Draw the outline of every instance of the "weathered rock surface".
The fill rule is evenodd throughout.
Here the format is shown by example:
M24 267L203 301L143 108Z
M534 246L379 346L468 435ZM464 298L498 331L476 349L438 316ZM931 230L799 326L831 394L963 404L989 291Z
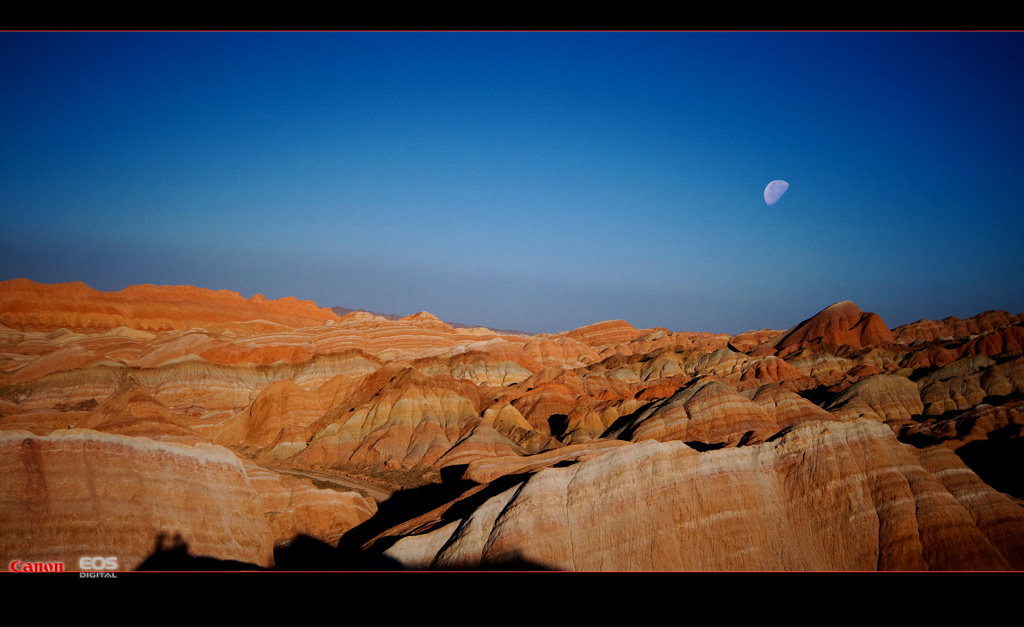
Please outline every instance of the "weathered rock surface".
M594 347L613 345L639 338L643 334L627 322L620 320L614 320L593 324L565 333L565 337L575 339Z
M260 498L248 479L242 461L225 449L204 443L192 446L76 429L39 436L17 431L0 432L0 556L5 567L10 560L63 561L66 570L77 570L80 556L117 556L120 570L137 568L154 550L158 536L182 536L192 554L268 567L273 565L273 534L262 511Z
M479 418L481 400L478 389L471 383L440 375L430 377L414 369L390 365L368 376L344 403L335 406L324 416L308 428L308 445L296 455L296 462L311 467L333 467L349 464L383 464L393 468L431 466L465 436L462 429Z
M1018 399L998 407L986 404L981 404L966 411L949 416L929 416L918 422L906 426L901 433L911 442L940 443L953 451L971 442L989 439L990 434L1004 434L1010 437L1019 437L1024 431L1024 399Z
M916 341L931 341L946 338L950 339L987 334L991 333L1024 321L1024 314L1014 315L1004 311L987 311L965 319L961 319L955 316L936 321L925 319L892 329L894 336L900 341L910 344Z
M509 562L563 568L608 569L726 568L730 569L1019 568L1019 523L1003 492L1024 499L1018 480L1024 394L1024 316L992 311L964 320L922 321L890 331L881 319L849 302L838 303L784 332L764 329L737 335L636 328L624 321L609 321L554 335L531 336L453 327L424 312L398 320L355 311L343 317L295 299L273 300L194 288L141 286L104 294L81 284L44 285L18 280L0 283L0 441L11 450L45 451L34 457L4 457L5 528L13 530L7 545L20 552L43 504L52 515L38 529L41 545L90 546L97 541L85 528L106 529L88 513L126 517L115 524L133 565L153 550L157 534L182 533L192 552L267 566L271 550L302 534L333 544L349 530L368 535L389 527L400 506L381 507L388 522L372 521L377 505L347 488L379 496L445 479L443 489L464 491L455 500L399 524L380 536L381 548L410 565L457 566ZM203 473L212 477L195 502L212 499L229 512L206 532L172 484L188 487ZM80 485L88 476L94 491L74 498L63 483ZM149 508L135 518L122 498ZM118 484L130 475L139 491ZM167 502L147 505L168 489ZM168 467L141 470L158 459Z
M848 300L830 306L809 319L802 322L779 337L775 345L778 356L784 356L806 346L824 344L838 347L843 346L855 348L895 343L895 337L878 315L864 312L856 305Z
M780 429L803 422L815 420L830 420L835 418L828 412L793 392L786 390L776 383L770 383L763 386L745 391L742 394L765 412L775 424Z
M922 414L924 406L916 384L901 375L876 374L860 381L852 386L824 407L840 419L849 420L866 417L881 422L900 424L907 422L914 416Z
M990 543L1008 562L1013 569L1024 570L1024 535L1020 534L1024 522L1024 510L1021 506L986 484L948 448L939 446L917 451L922 466L936 478L970 514L976 525Z
M344 533L371 518L377 512L377 504L371 499L362 496L356 492L346 492L317 488L309 481L276 472L247 463L245 467L247 476L253 488L259 496L263 512L269 525L275 544L280 544L301 535L311 537L328 544L336 544Z
M615 440L598 439L583 443L570 445L528 456L524 455L485 458L479 457L469 463L462 478L479 483L489 483L501 477L512 474L532 473L542 469L571 462L585 461L603 454L615 448L626 445L627 441Z
M100 292L80 283L45 285L25 279L15 279L0 283L0 324L18 330L50 330L62 328L78 331L103 330L124 326L133 329L158 331L253 321L264 330L280 325L295 326L311 326L338 319L336 314L309 301L300 301L292 297L269 301L258 294L247 300L237 293L225 290L216 291L188 286L159 286L147 285L131 286L119 292Z
M637 442L653 439L664 442L674 440L711 445L732 446L762 441L781 429L764 410L729 386L717 381L701 380L679 391L668 399L654 403L643 411L634 419L621 427L609 430L604 437L625 439Z
M1004 570L1020 559L1019 543L1007 537L1024 531L1018 519L992 522L1003 510L996 504L979 521L883 425L861 420L849 422L810 422L800 424L779 440L761 445L699 453L680 442L647 442L621 447L589 461L562 468L549 468L487 500L467 517L395 542L386 556L406 563L437 568L461 568L522 562L561 570ZM971 488L953 488L966 501Z

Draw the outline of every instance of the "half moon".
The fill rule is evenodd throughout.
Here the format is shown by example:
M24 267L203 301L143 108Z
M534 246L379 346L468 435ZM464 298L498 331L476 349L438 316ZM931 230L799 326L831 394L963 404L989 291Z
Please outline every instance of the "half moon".
M771 206L775 204L788 189L789 185L786 181L780 180L772 180L766 187L764 191L764 198L767 205Z

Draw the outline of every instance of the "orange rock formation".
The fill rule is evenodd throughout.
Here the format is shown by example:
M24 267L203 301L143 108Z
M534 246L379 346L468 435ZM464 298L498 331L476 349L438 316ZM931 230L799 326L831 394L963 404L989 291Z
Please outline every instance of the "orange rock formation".
M775 346L778 356L783 357L804 347L811 345L823 344L838 347L844 346L854 348L894 343L895 337L877 314L863 312L858 306L848 300L830 306L781 335L776 341Z
M1024 421L1024 316L999 312L915 323L890 331L880 318L847 301L833 305L786 331L762 330L733 335L636 328L624 321L607 321L551 336L504 335L485 329L455 329L425 312L393 321L360 311L343 317L293 297L275 301L189 287L138 286L107 294L78 283L45 285L22 279L0 283L0 565L13 559L56 560L74 566L80 554L119 555L121 568L136 568L153 553L158 538L180 535L193 555L273 568L275 551L299 536L364 548L354 568L383 560L411 567L452 568L509 565L582 570L717 570L1020 569L1024 564L1019 449Z

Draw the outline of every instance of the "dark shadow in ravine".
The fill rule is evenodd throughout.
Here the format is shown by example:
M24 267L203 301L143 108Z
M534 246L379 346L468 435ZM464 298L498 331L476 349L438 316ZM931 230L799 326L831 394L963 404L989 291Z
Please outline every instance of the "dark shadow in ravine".
M838 397L837 393L831 392L828 388L829 386L822 385L820 386L800 391L798 395L820 407L824 407L829 402Z
M956 451L961 460L985 482L994 489L1018 498L1024 498L1024 438L1020 437L1021 425L1012 425L1008 428L990 433L987 440L979 440L967 443Z
M366 561L361 555L348 552L340 548L305 535L299 535L287 542L276 547L274 553L275 571L356 571L367 570ZM403 570L401 563L382 557L379 570Z
M396 537L381 538L366 551L362 551L362 546L380 534L404 522L450 503L450 507L438 516L434 529L440 528L453 521L467 518L487 500L509 489L525 482L531 474L505 475L490 483L483 485L461 479L443 490L430 486L395 492L389 500L379 504L377 515L345 534L339 542L339 550L362 569L375 570L387 570L393 567L392 560L383 559L382 553L400 539ZM542 566L523 562L518 569L546 569Z
M548 419L549 429L552 437L556 439L560 439L564 437L569 425L568 414L553 414Z
M403 522L415 518L457 498L478 484L443 474L447 479L439 483L404 489L394 491L389 498L376 504L378 508L375 515L347 532L338 547L348 550L360 546L382 532Z
M711 443L711 444L699 441L686 441L685 444L691 448L699 452L704 452L713 451L721 449L725 446L725 443Z
M628 414L625 414L616 419L600 436L603 439L618 439L628 441L631 439L633 433L631 428L631 423L642 415L643 413L656 404L666 399L660 399L645 404Z

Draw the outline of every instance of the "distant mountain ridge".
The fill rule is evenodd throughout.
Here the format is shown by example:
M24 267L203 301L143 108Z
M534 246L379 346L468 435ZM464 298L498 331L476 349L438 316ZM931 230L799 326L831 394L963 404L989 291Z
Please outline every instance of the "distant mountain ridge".
M506 329L502 329L480 325L468 324L446 321L442 321L446 324L454 328L485 328L494 332L500 335L519 335L528 336L534 335L520 330ZM376 316L382 317L390 321L395 321L400 320L403 316L392 314L381 313L362 309L353 309L337 306L328 308L342 318L343 317L354 312L361 311Z
M246 298L230 290L214 290L191 286L134 285L115 292L99 291L81 282L45 284L22 278L0 282L0 324L20 331L45 330L64 328L76 332L97 332L122 327L157 332L196 327L221 330L240 325L248 329L265 328L316 326L340 319L333 312L312 302L290 297L269 300L261 294Z

